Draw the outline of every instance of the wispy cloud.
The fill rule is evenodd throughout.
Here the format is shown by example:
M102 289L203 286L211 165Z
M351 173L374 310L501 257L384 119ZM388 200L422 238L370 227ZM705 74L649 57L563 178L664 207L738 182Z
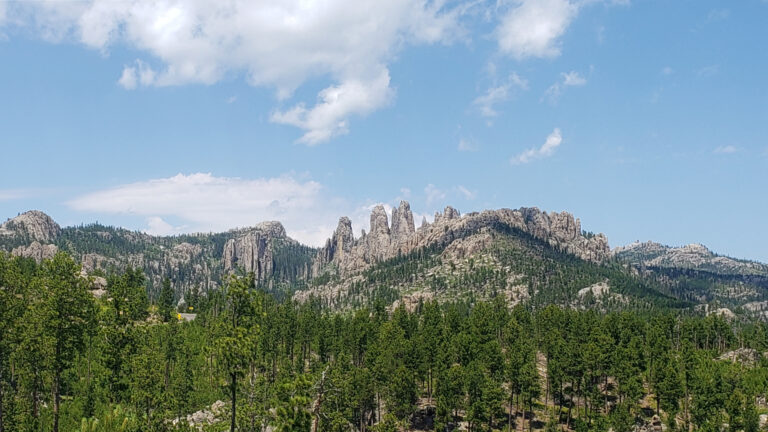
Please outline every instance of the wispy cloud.
M661 74L667 76L674 74L674 70L673 68L669 66L662 67Z
M541 100L546 100L553 105L557 104L562 94L567 87L579 87L587 84L587 79L576 71L571 71L566 73L562 72L560 80L551 85L545 92Z
M15 189L0 189L0 201L8 201L20 199L28 196L28 192L23 190Z
M563 86L582 86L586 84L587 80L576 71L572 71L570 72L561 74L563 78Z
M706 22L709 23L716 22L726 20L730 15L730 9L713 9L708 12Z
M501 85L495 86L488 88L484 94L478 97L473 101L473 105L479 110L482 116L490 118L498 115L495 106L510 99L515 89L526 90L528 87L528 81L513 72Z
M477 191L472 191L461 185L460 185L455 188L457 192L467 200L473 200L475 199L477 195Z
M479 150L479 144L474 139L460 138L458 146L458 150L464 152L473 152Z
M696 75L703 78L710 77L717 75L719 73L720 67L717 63L712 65L704 66L696 71Z
M529 149L511 158L510 163L513 165L525 164L537 159L545 158L552 155L561 144L562 142L562 136L559 128L555 128L547 137L544 144L541 147Z
M714 149L713 152L715 154L732 154L738 152L738 148L732 145L727 145L725 146L720 146Z
M445 191L438 188L433 184L429 184L425 187L424 191L426 199L426 204L429 205L435 204L437 202L445 199L446 195Z

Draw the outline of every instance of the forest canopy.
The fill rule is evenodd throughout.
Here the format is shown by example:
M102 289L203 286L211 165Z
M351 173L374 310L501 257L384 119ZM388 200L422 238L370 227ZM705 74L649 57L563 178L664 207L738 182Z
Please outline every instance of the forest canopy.
M511 308L502 297L480 302L422 302L412 308L394 307L379 300L344 313L323 308L318 302L279 299L257 287L252 274L229 275L221 290L186 297L184 305L174 304L172 280L165 281L159 295L149 299L144 273L133 269L108 275L105 295L93 296L92 281L65 252L41 263L0 253L0 431L160 431L183 430L291 431L506 430L634 430L636 426L662 424L674 430L758 430L768 388L768 332L764 324L728 320L719 316L682 316L665 310L605 312L520 303Z

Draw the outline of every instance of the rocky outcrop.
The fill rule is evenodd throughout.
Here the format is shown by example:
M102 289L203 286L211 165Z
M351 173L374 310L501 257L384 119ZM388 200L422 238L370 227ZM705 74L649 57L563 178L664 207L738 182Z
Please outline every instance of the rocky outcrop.
M28 238L33 241L46 242L52 242L61 234L61 227L48 215L40 211L33 210L24 213L0 225L0 235L13 235Z
M415 232L415 227L413 217L409 203L405 201L401 201L399 207L392 210L392 218L391 241L397 244L407 241Z
M457 219L460 218L460 214L457 210L450 206L446 206L443 213L436 212L434 217L434 221L436 224L439 223Z
M252 228L236 232L236 237L228 240L224 246L222 256L223 267L226 272L233 272L239 268L247 272L253 272L256 279L260 281L268 279L273 274L274 266L274 251L275 241L289 241L284 228L280 222L264 222Z
M12 255L33 259L38 263L39 263L46 259L51 259L58 251L57 245L49 244L42 244L37 241L33 241L29 246L19 246L11 251Z
M429 224L425 216L422 217L422 222L419 228L419 230L423 230L427 228Z
M377 205L373 210L370 217L370 232L361 238L361 243L365 245L362 249L362 254L365 261L369 263L386 259L391 242L391 238L387 214L383 206Z
M718 360L726 361L730 361L735 363L739 363L751 366L755 364L759 361L762 356L761 353L754 349L748 348L740 348L735 350L727 352L718 357Z
M339 262L344 261L354 245L354 238L351 221L348 217L341 217L335 230L332 237L328 239L324 247L319 250L313 265L313 274L320 274L325 266L334 261Z
M186 262L191 260L195 257L199 256L202 252L202 247L199 245L195 245L185 242L183 242L173 247L171 251L172 258L177 261L182 262Z
M436 213L433 224L423 223L419 230L415 230L410 205L404 201L392 213L392 228L388 224L386 212L382 206L375 207L370 218L370 232L352 243L351 247L340 257L337 251L337 232L319 252L313 268L315 276L327 270L330 264L342 275L362 270L374 263L405 254L418 248L437 244L447 246L457 240L490 230L508 228L518 229L559 249L587 260L598 262L609 256L608 242L604 235L586 235L582 233L580 221L568 213L545 213L536 208L524 208L517 210L504 209L467 214L463 218L457 210L449 206L441 213ZM352 231L351 225L345 225L345 231ZM458 251L459 255L470 252Z
M228 412L228 407L225 402L218 400L212 404L209 408L197 411L184 417L176 418L166 422L168 422L174 426L181 424L195 430L200 431L211 425L221 422ZM188 314L180 314L183 315L190 315Z
M89 281L90 285L89 289L92 295L97 298L101 298L107 293L106 289L108 284L106 278L99 276L94 275L90 275L85 269L81 269L80 277Z

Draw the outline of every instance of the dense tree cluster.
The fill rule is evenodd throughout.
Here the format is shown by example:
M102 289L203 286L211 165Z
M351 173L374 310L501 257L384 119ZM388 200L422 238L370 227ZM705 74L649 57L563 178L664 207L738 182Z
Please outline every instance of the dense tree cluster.
M226 408L206 430L264 431L268 425L277 431L395 431L413 428L443 431L543 430L601 430L628 431L655 415L675 430L756 430L768 387L768 361L760 354L768 349L768 330L763 324L733 323L719 317L680 316L660 310L602 312L528 303L510 308L500 295L488 301L419 304L411 311L379 300L341 314L313 302L298 304L259 289L250 275L230 275L220 291L187 297L187 307L198 313L193 321L180 320L172 300L172 280L166 281L156 301L149 301L143 272L131 269L108 276L107 293L98 299L89 292L90 281L81 275L79 266L63 252L44 264L0 254L0 431L147 431L188 430L186 415L222 400ZM721 355L737 349L748 359L720 360Z

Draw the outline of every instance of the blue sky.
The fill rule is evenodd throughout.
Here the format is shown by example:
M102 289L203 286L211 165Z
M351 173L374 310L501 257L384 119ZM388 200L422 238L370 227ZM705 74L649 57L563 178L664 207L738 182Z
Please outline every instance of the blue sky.
M356 232L367 227L368 208L377 203L393 204L408 198L419 220L450 204L464 212L490 208L534 206L550 211L572 211L586 229L607 234L612 247L645 239L675 245L699 242L720 253L767 262L768 112L768 1L630 1L566 0L343 2L154 2L0 2L0 220L32 208L48 212L63 226L96 221L157 233L221 230L278 218L295 238L316 245L331 233L340 215L350 215Z

